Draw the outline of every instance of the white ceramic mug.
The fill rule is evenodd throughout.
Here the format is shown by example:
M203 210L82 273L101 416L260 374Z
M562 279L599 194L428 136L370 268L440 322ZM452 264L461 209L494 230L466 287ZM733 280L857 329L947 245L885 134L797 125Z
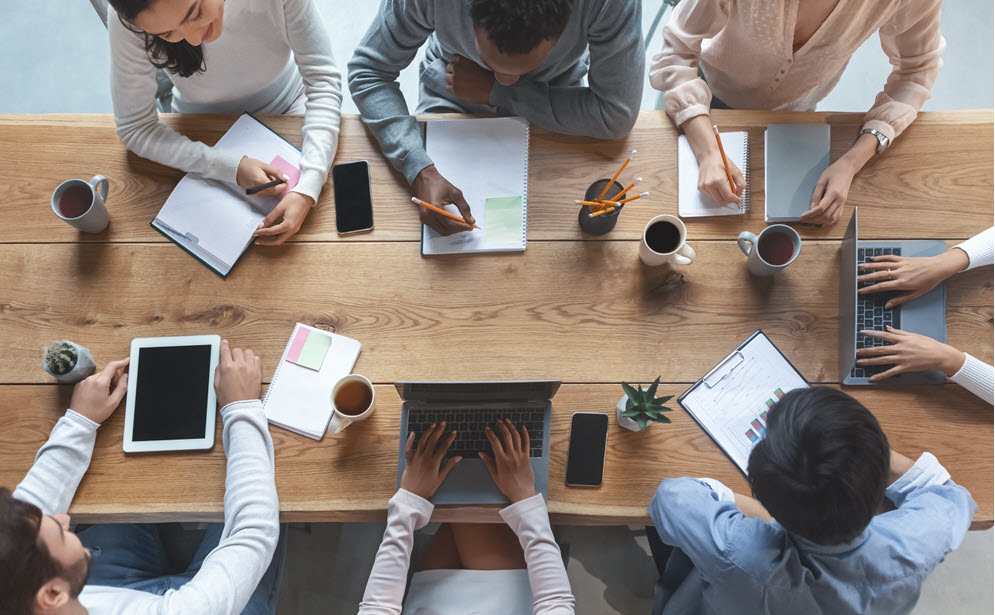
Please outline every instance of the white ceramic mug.
M641 261L648 266L657 266L669 263L673 263L681 265L691 265L696 255L694 251L686 242L687 231L683 222L675 216L664 214L652 218L644 228L639 253ZM647 243L647 232L655 223L663 221L668 222L674 226L679 231L679 238L676 246L672 251L664 253L653 250Z
M792 263L800 253L801 243L800 235L792 227L782 224L774 224L766 228L758 235L745 231L740 234L737 241L742 252L748 257L747 266L751 273L758 276L772 276ZM793 247L792 253L789 259L778 266L768 262L760 255L760 244L771 235L776 233L784 234L791 239Z
M350 374L340 379L333 387L331 394L330 401L333 411L327 430L328 434L335 434L340 432L353 423L364 420L372 414L375 408L375 390L372 384L368 379L361 375L355 374ZM342 386L347 383L356 381L364 383L369 389L371 393L371 398L369 406L359 414L347 414L340 411L335 404L335 399L336 395Z
M51 205L54 213L61 219L83 232L98 233L104 230L109 222L109 215L105 203L109 189L109 182L103 175L96 175L88 182L78 179L72 179L61 183L54 191L51 198ZM59 203L65 192L72 189L86 190L89 195L89 205L82 213L74 217L66 217L60 209Z

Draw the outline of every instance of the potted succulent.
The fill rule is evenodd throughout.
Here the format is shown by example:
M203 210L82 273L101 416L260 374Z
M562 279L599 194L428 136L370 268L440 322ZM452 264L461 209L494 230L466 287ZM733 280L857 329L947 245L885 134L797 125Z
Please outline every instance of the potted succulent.
M659 398L654 397L661 377L657 377L648 389L635 388L625 382L621 383L625 394L618 403L616 409L617 422L621 427L634 431L644 431L651 422L666 423L672 422L662 413L672 411L663 405L673 397L672 395Z
M73 342L63 340L54 342L44 350L43 368L59 382L64 383L76 383L81 381L91 374L95 368L95 364L89 350Z

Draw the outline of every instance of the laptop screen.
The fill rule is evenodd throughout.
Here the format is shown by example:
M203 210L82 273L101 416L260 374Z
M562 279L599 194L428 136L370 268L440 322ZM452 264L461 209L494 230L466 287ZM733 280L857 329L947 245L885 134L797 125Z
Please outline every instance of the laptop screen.
M855 364L856 341L857 269L857 208L855 207L841 244L839 278L839 348L838 353L839 377L841 382L850 374Z
M510 402L543 401L551 399L559 387L560 381L506 381L502 382L399 382L394 385L402 399L414 401L449 402Z

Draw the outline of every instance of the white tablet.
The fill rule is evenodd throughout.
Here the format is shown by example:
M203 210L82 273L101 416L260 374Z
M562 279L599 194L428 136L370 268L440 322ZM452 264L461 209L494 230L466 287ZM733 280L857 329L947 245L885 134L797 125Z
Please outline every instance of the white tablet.
M138 452L209 449L213 446L215 433L216 397L214 386L214 373L219 361L220 339L218 335L135 338L131 346L123 448L125 452Z

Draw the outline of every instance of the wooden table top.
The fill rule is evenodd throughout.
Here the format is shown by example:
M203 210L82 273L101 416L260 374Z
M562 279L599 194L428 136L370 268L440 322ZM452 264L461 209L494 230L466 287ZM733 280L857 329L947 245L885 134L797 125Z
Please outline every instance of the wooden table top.
M400 400L390 383L403 380L561 379L565 383L553 400L549 508L557 523L603 524L644 523L648 501L663 477L714 476L742 494L750 492L742 474L675 403L671 425L655 425L639 435L610 424L605 484L596 490L567 488L564 479L570 415L576 411L611 412L622 393L618 381L646 383L661 375L665 394L679 394L757 328L763 329L811 383L837 384L838 252L845 223L825 228L797 226L805 241L799 260L775 279L751 279L734 239L740 231L763 229L763 129L767 123L826 122L832 125L834 158L846 150L860 123L860 114L715 112L720 127L750 131L754 212L741 216L686 221L698 259L690 268L644 268L638 261L638 237L647 219L659 213L676 213L676 131L662 112L644 112L629 138L608 142L558 135L533 127L530 155L529 248L523 253L420 258L417 213L406 200L410 192L355 116L343 117L338 162L364 158L371 163L377 229L367 235L337 237L330 188L290 246L252 250L223 281L147 225L182 174L131 155L119 144L109 116L0 116L0 158L6 168L0 183L8 202L0 209L0 226L18 231L0 236L0 417L0 485L15 486L69 401L71 387L53 385L39 365L41 347L53 339L72 339L90 348L99 363L127 355L133 337L217 333L261 355L267 382L297 320L356 338L364 345L356 370L378 384L378 408L371 419L317 442L274 427L278 488L284 520L366 520L385 517L386 503L395 488ZM855 179L848 206L861 205L861 239L932 238L954 243L992 225L993 113L985 111L923 113L899 140ZM225 459L219 443L211 452L126 455L121 451L123 410L100 429L94 458L70 511L80 520L217 520L222 517ZM979 503L974 527L989 527L993 520L993 409L953 384L933 387L853 387L846 389L879 417L893 448L911 457L932 451ZM993 361L993 293L990 267L959 274L947 282L948 342L989 363ZM578 233L574 200L592 180L610 175L633 147L640 151L629 167L653 194L626 211L615 230L596 241ZM83 236L51 214L48 197L60 180L97 174L109 177L111 224L105 233ZM190 136L213 144L234 118L213 116L169 116L165 120ZM438 509L437 520L497 519L495 508ZM265 122L299 145L300 117L265 118Z

